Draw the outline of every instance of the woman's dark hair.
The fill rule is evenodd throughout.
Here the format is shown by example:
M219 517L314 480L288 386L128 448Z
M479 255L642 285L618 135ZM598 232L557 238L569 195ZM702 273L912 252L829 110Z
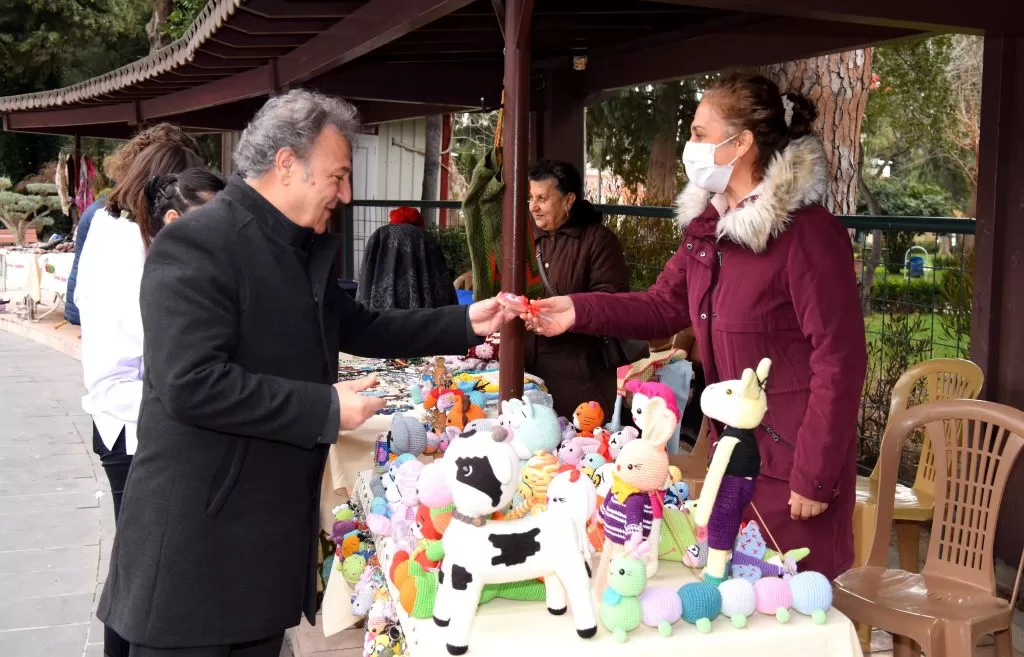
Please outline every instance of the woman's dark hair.
M116 218L124 211L138 224L147 250L158 230L163 226L162 215L154 217L150 212L150 204L146 194L147 185L156 176L179 173L189 169L201 167L204 163L198 154L181 144L174 142L157 142L142 151L134 160L131 166L124 171L118 185L111 194L107 203L107 211Z
M192 168L181 173L156 176L147 184L145 192L149 205L149 212L154 222L162 222L167 212L173 210L182 215L194 208L204 204L208 199L226 187L224 179L217 174L202 168Z
M753 135L758 151L758 158L755 164L755 174L759 179L763 177L773 157L788 146L790 141L806 136L812 132L818 109L802 94L791 93L781 94L777 85L762 75L746 73L733 73L719 80L709 88L705 95L711 99L716 109L726 122L740 130L749 130ZM786 121L786 106L792 104L791 117L788 127Z
M584 199L582 180L580 173L572 163L566 161L550 160L542 160L532 166L528 173L528 180L538 182L549 180L553 180L558 191L564 195L572 193L580 200Z
M104 173L112 180L120 180L126 170L130 168L139 154L154 144L165 142L177 143L197 153L201 152L197 141L178 127L168 123L161 123L144 130L137 134L114 154L104 160Z

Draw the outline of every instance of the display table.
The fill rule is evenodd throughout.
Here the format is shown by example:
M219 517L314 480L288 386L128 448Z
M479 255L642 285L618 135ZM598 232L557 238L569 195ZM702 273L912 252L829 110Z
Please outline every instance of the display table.
M321 527L329 533L334 523L332 509L347 501L354 493L358 475L372 462L375 439L378 433L388 431L392 421L391 415L375 415L357 430L343 433L335 444L331 446L322 484L321 505Z
M657 629L643 626L631 633L625 645L617 642L600 626L597 636L588 640L580 639L576 634L570 613L562 616L548 614L543 602L522 602L496 599L479 607L470 638L468 654L490 657L521 657L532 654L547 655L584 654L588 657L620 657L624 655L691 654L703 657L743 655L762 657L862 657L862 651L853 623L834 608L829 611L825 625L818 625L793 610L789 624L780 624L774 616L755 614L745 629L735 629L727 618L721 616L713 621L711 633L703 634L682 619L673 626L673 635L667 638L660 635ZM400 605L395 605L405 637L408 657L447 657L445 629L436 626L432 619L413 619L406 614ZM648 585L677 588L695 580L693 573L681 564L662 561L658 573ZM377 539L378 552L384 571L389 573L395 549L391 539ZM398 600L398 592L389 581L392 598Z

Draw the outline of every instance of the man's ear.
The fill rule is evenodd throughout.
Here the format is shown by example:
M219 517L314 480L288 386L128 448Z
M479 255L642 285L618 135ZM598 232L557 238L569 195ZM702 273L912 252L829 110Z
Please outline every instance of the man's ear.
M297 169L298 165L298 159L294 150L286 147L278 150L275 156L275 167L279 175L286 181L294 173L298 173Z

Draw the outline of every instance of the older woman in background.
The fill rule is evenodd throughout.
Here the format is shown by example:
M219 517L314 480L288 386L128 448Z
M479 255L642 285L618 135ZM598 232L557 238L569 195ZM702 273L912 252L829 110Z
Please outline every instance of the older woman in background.
M629 272L623 251L615 234L602 223L603 219L591 203L584 199L580 173L571 163L559 161L540 161L529 172L529 208L537 229L534 234L537 257L548 283L547 296L592 292L616 293L629 291ZM604 338L578 333L549 337L528 333L525 339L525 363L527 371L542 378L554 398L555 410L563 417L571 418L577 406L584 402L596 400L609 415L616 395L616 366L605 361Z

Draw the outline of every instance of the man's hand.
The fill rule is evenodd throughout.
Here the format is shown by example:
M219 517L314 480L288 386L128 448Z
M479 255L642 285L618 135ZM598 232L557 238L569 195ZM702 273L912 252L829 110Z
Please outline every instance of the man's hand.
M358 393L377 386L377 380L375 376L371 376L355 380L338 383L334 386L339 398L339 424L340 430L349 431L356 429L379 411L385 407L386 403L384 399L366 396Z
M819 515L828 509L828 504L807 498L791 491L789 502L791 518L795 520L806 520Z
M469 318L474 332L477 336L486 337L496 332L507 322L515 318L517 314L513 311L500 305L496 299L493 298L477 302L469 306Z

